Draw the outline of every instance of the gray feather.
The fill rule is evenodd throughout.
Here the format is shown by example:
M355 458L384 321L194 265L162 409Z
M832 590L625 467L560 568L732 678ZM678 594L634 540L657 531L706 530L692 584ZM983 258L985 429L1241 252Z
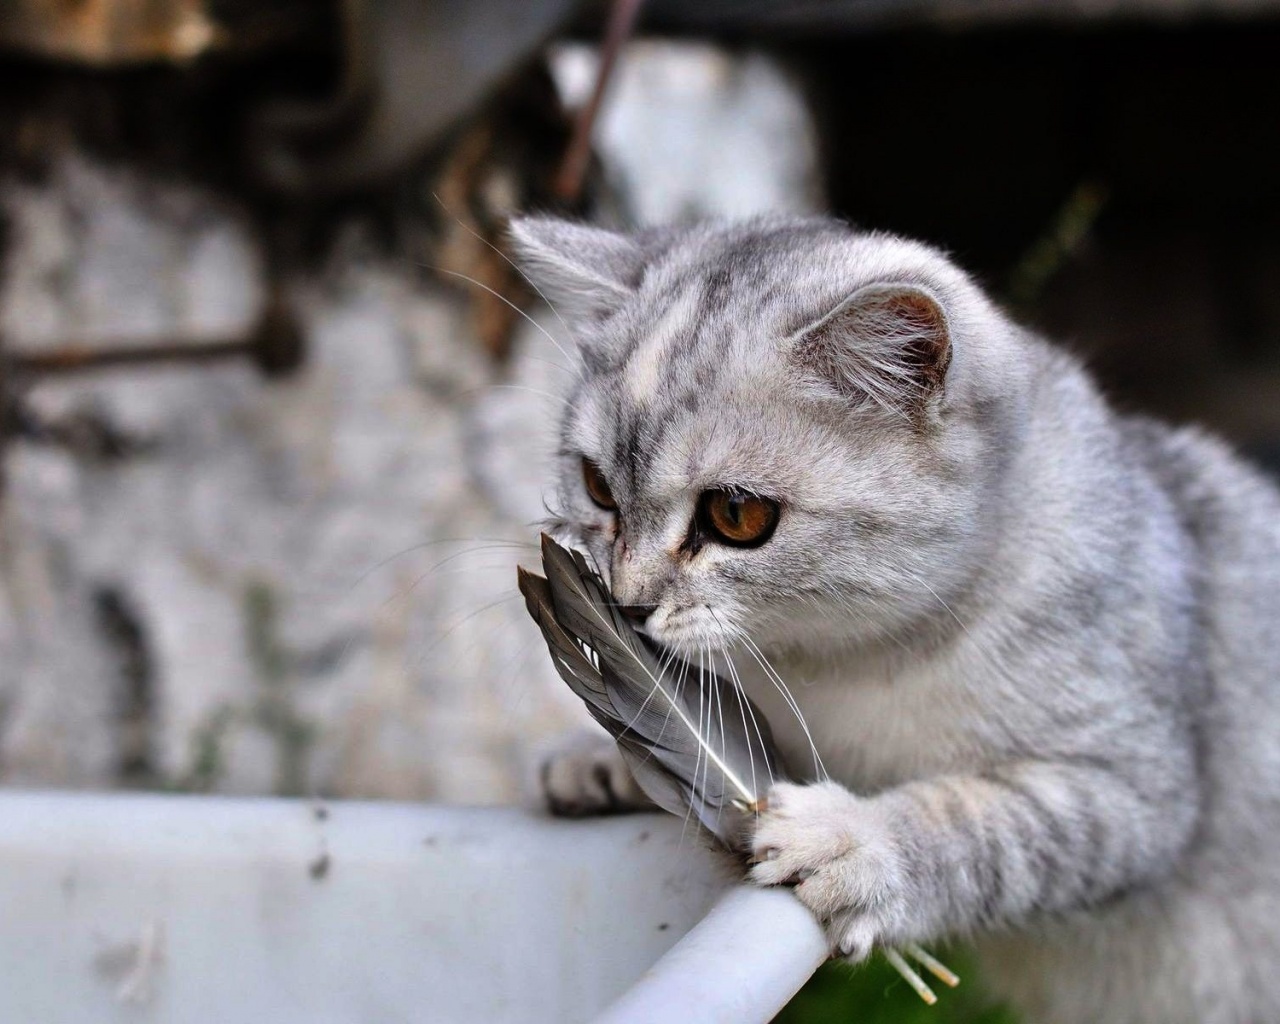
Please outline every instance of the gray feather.
M579 555L542 536L544 578L520 569L518 584L530 613L541 629L559 674L585 703L591 715L614 737L639 786L661 807L678 815L690 812L729 847L740 846L748 817L757 811L771 781L782 778L782 766L766 720L739 688L707 669L664 655L631 626L599 575Z

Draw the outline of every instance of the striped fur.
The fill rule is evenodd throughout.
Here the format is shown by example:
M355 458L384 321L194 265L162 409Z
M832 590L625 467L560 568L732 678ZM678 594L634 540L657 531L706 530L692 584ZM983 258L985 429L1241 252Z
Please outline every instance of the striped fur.
M814 776L810 785L776 787L756 832L757 881L792 883L854 960L876 945L973 936L997 989L1042 1024L1241 1024L1280 1018L1280 696L1280 494L1213 439L1112 412L1078 363L1012 323L951 262L927 247L821 220L764 219L627 237L538 219L514 227L528 265L553 301L572 304L580 361L561 431L562 463L555 491L557 524L607 570L619 601L657 607L646 627L661 644L731 663L769 716L793 770ZM756 549L687 544L698 493L725 485L778 499L783 515L773 539ZM932 330L927 316L896 324L857 296L922 295L946 334L922 380L919 355L893 363ZM580 483L583 454L602 468L621 510L617 517L592 506ZM808 740L761 660L789 684L831 781L821 781Z

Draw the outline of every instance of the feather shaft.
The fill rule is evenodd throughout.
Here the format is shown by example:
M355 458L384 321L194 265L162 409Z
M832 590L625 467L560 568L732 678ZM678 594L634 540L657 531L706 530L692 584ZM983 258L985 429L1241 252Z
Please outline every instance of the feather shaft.
M521 568L517 579L530 615L540 627L558 673L586 704L593 717L614 737L642 789L661 806L678 814L693 810L701 823L728 845L737 846L743 836L745 821L760 808L766 794L758 786L778 776L781 762L766 723L735 682L721 678L705 666L694 666L656 648L627 621L601 578L589 568L584 558L544 536L542 543L544 577Z
M688 733L701 748L704 755L736 790L744 803L754 803L758 795L712 746L700 724L691 721L688 711L664 682L660 665L651 651L633 641L618 644L617 650L641 671L656 693L677 717ZM601 629L615 635L637 637L633 629L616 612L617 604L606 597L602 602L600 593L589 593L583 579L584 561L572 558L571 554L544 535L542 541L544 563L550 571L549 558L561 563L568 554L578 572L576 576L565 573L564 580L591 615L595 617ZM728 684L718 680L719 685L711 692L718 692ZM640 651L648 653L648 657L641 657ZM607 609L613 609L613 613L605 614ZM557 595L553 588L553 602ZM597 592L604 587L593 587Z
M756 780L786 777L767 722L734 679L725 680L705 664L695 667L655 648L626 619L601 577L590 569L583 557L542 535L544 577L520 568L517 581L528 611L541 630L558 673L586 705L591 715L613 736L639 787L661 807L678 815L694 811L699 821L728 847L743 851L749 819L767 809L767 792L760 791ZM896 949L883 950L889 962L927 1004L936 1003L936 995ZM916 944L908 944L905 951L946 984L954 987L960 979ZM696 699L683 685L694 674Z

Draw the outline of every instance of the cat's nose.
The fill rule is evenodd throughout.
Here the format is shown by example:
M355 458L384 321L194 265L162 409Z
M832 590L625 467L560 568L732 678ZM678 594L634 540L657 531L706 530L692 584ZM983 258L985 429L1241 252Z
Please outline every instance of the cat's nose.
M619 609L625 617L637 625L643 625L653 613L657 609L657 605L620 605Z

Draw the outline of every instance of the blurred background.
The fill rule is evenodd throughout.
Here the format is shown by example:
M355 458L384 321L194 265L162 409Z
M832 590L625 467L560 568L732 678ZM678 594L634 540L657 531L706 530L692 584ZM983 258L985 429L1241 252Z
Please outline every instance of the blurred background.
M518 210L552 211L627 226L765 211L824 212L941 244L1021 317L1085 354L1122 407L1209 425L1271 465L1280 465L1280 3L1263 0L250 0L3 0L0 4L0 784L502 803L532 799L532 765L583 713L554 675L514 590L513 567L535 538L567 338L507 261L504 223ZM804 999L861 1000L844 982L823 977Z

